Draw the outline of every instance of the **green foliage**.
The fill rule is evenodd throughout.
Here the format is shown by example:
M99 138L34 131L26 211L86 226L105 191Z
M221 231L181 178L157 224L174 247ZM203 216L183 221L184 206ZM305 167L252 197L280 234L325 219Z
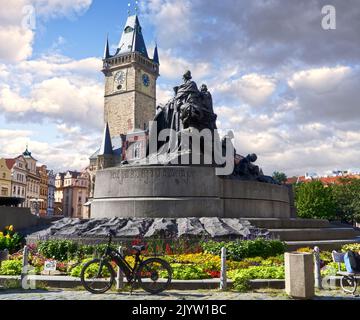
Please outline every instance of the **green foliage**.
M341 250L342 252L346 253L348 251L360 252L360 243L354 243L352 244L348 244L343 246Z
M356 222L360 222L360 179L347 179L345 178L341 180L341 184L333 186L333 193L336 205L336 214L337 218L343 221L350 223Z
M14 231L14 227L11 225L12 226L7 226L4 230L0 232L0 251L7 249L8 250L10 254L14 253L20 250L23 243L23 237L19 234Z
M66 261L74 259L78 259L80 260L88 256L95 255L99 256L103 255L106 249L107 245L103 244L94 246L86 245L82 245L76 242L71 241L67 240L52 240L48 241L40 242L38 246L38 250L41 255L48 259L54 259L58 261ZM115 245L111 246L116 249Z
M336 276L338 271L338 263L332 262L330 263L328 263L321 271L321 273L322 277L331 276ZM347 271L344 263L342 263L341 266L341 271Z
M285 184L288 179L285 173L281 172L275 171L272 176L275 181L281 184Z
M176 280L195 280L208 279L212 277L206 272L204 270L201 266L197 266L192 264L184 264L174 263L176 264L171 264L171 266L173 270L173 279Z
M248 291L250 289L249 284L249 280L256 279L285 279L285 273L284 266L271 267L257 266L253 266L255 267L250 267L246 269L235 270L228 273L229 278L234 281L234 288L239 291L242 292Z
M6 260L8 261L3 261L1 264L0 271L0 275L7 275L12 276L21 275L22 269L22 261L18 260Z
M246 258L250 258L257 257L265 258L276 256L285 253L285 245L283 242L276 240L267 240L260 238L254 240L242 240L226 242L222 242L210 241L201 243L203 249L206 253L210 253L216 255L221 255L221 248L224 247L227 249L227 257L232 260L236 261L240 261Z
M320 181L312 181L314 182L300 184L296 186L295 191L295 199L298 216L302 218L319 219L333 219L336 214L336 206L334 198L332 191L332 187L327 187L323 185Z

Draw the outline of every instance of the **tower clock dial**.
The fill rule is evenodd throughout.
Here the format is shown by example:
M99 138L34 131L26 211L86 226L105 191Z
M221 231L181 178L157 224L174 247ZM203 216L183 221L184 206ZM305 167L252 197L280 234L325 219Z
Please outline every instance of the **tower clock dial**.
M116 83L116 84L120 85L124 84L125 80L126 80L126 76L124 71L120 71L116 73L114 79Z
M144 86L149 87L150 85L150 79L149 75L145 74L143 74L142 78Z

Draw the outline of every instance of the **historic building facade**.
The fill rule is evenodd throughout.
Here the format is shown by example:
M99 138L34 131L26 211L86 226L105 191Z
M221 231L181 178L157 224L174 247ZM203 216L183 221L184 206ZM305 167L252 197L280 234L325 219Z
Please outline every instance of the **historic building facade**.
M31 209L32 213L37 214L39 213L40 185L40 177L37 171L37 160L33 157L31 152L27 148L23 154L24 159L25 159L27 167L27 180L26 199L25 206Z
M27 173L28 173L26 160L23 155L21 155L14 159L6 159L8 165L11 169L12 183L12 197L20 199L21 202L20 207L25 207L26 206L27 182Z
M48 179L47 182L48 186L47 203L47 215L50 216L54 216L55 200L55 193L56 189L55 184L55 175L53 171L51 170L47 170L47 175Z
M7 163L5 159L0 159L0 197L5 198L10 198L11 196L11 169L9 168Z
M48 177L47 168L44 164L43 166L37 167L37 175L39 176L40 180L40 186L39 205L39 213L41 217L47 216L48 202Z
M89 173L85 171L81 173L79 172L69 171L65 173L58 173L55 180L56 189L55 194L55 199L57 210L61 212L64 217L79 218L87 218L86 209L84 205L88 202L89 198L89 184L90 178Z

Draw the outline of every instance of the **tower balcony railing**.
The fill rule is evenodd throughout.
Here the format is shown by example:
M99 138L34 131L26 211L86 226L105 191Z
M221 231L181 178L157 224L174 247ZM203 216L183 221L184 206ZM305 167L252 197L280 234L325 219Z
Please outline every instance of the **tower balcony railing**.
M109 70L113 67L121 65L131 64L135 63L139 63L141 64L150 70L158 72L159 68L158 64L155 63L151 60L143 56L141 53L137 52L133 52L112 57L103 60L103 71L105 71Z

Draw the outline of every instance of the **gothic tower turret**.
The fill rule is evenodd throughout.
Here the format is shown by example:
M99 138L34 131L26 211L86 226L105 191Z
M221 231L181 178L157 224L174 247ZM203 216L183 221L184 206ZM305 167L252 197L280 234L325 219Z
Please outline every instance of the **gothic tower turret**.
M138 16L128 16L117 50L114 55L110 54L109 44L107 39L104 55L104 65L103 72L106 78L105 91L104 122L108 123L111 137L124 135L136 129L142 130L147 129L149 121L153 120L156 110L156 82L159 75L159 60L157 48L153 60L149 57Z

